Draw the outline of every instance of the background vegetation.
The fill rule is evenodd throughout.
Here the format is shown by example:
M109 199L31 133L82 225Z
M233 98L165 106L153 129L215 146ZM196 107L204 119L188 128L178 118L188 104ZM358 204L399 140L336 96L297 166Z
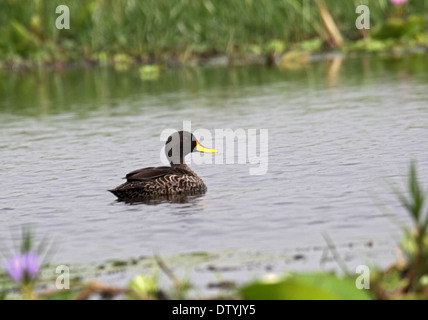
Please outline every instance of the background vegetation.
M293 43L317 39L321 41L306 43L306 49L320 50L343 45L338 37L343 37L345 44L369 36L371 32L362 32L355 27L355 21L358 16L355 10L358 5L365 4L370 8L371 31L383 38L410 36L424 44L428 43L428 37L423 37L428 0L413 0L397 7L388 0L349 0L345 1L329 0L295 0L271 1L241 0L237 1L209 0L192 1L188 0L119 0L115 1L95 0L80 1L62 0L36 0L32 1L2 0L0 4L0 60L15 64L30 61L36 64L81 61L103 62L112 60L146 62L159 61L166 57L184 61L195 55L205 57L220 53L230 55L239 52L250 52L263 55L267 52L288 50ZM59 30L54 27L59 14L55 14L56 6L66 4L70 10L70 30ZM390 30L379 32L390 17L395 17ZM399 19L418 15L408 26ZM366 48L365 44L356 47ZM336 35L335 28L340 32Z

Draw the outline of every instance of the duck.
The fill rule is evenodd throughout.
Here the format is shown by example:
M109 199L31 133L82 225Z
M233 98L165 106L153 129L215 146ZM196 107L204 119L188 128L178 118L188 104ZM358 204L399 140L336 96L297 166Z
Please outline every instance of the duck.
M203 180L186 164L184 160L187 155L193 152L212 153L216 153L217 150L207 148L201 145L192 133L185 131L177 131L168 137L165 143L165 154L171 166L147 167L129 172L124 178L126 182L109 191L115 195L118 199L127 201L164 198L187 195L198 195L206 193L207 187Z

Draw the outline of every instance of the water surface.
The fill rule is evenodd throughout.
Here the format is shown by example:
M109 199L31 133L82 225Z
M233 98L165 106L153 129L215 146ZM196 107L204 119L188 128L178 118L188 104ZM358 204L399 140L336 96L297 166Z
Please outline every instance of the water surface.
M354 248L350 257L344 256L351 269L368 260L384 266L394 260L394 246L400 231L384 213L379 203L406 221L405 213L391 192L390 184L402 186L410 159L417 159L422 179L428 180L428 88L427 57L423 55L403 58L380 57L316 62L291 70L267 69L262 67L206 68L166 71L156 81L142 81L137 70L118 71L111 68L83 69L7 74L0 75L0 228L2 252L8 252L22 225L33 225L40 237L45 235L56 243L55 262L84 263L156 254L165 255L199 252L236 252L280 255L285 252L305 252L306 268L318 269L325 241L322 234L327 234L339 248ZM155 205L132 205L117 201L108 191L124 181L120 179L129 171L147 166L161 165L159 157L163 143L159 136L165 128L182 129L183 121L191 121L192 129L204 128L213 131L217 129L268 129L269 166L266 175L248 175L253 164L190 165L207 183L208 193L185 203L163 203ZM216 147L221 141L205 141L206 147ZM301 262L288 268L300 270Z

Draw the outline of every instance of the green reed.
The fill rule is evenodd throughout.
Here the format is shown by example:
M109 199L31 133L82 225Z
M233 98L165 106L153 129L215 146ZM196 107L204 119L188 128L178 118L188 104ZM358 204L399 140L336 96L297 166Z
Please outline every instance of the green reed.
M411 228L407 227L403 228L403 238L400 246L406 262L405 273L408 283L406 287L406 291L417 292L426 287L421 283L426 281L424 278L428 272L428 190L424 190L423 186L419 181L415 163L411 162L409 170L406 193L402 192L396 192L398 198L403 206L406 210L413 223Z
M160 57L164 54L213 52L232 53L249 45L258 45L263 46L273 40L279 39L287 45L296 42L318 37L325 31L316 0L296 0L272 1L242 0L231 1L221 0L119 0L115 1L97 0L37 0L31 1L1 0L0 5L0 60L25 59L37 61L75 60L97 58L122 53L134 56ZM346 40L360 37L360 31L355 28L356 6L366 4L370 9L372 26L381 21L396 10L388 0L349 0L345 1L325 0L325 4ZM55 8L62 3L70 7L70 30L56 30L55 25L56 15ZM428 6L428 0L411 0L404 8L408 14L423 13Z

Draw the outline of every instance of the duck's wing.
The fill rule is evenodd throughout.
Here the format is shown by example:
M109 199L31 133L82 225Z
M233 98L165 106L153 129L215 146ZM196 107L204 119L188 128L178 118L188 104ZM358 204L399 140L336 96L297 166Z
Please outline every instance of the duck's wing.
M171 167L166 166L162 166L160 167L149 167L141 169L135 170L127 174L125 178L129 181L142 181L153 180L164 176L169 174L173 174L174 172Z

